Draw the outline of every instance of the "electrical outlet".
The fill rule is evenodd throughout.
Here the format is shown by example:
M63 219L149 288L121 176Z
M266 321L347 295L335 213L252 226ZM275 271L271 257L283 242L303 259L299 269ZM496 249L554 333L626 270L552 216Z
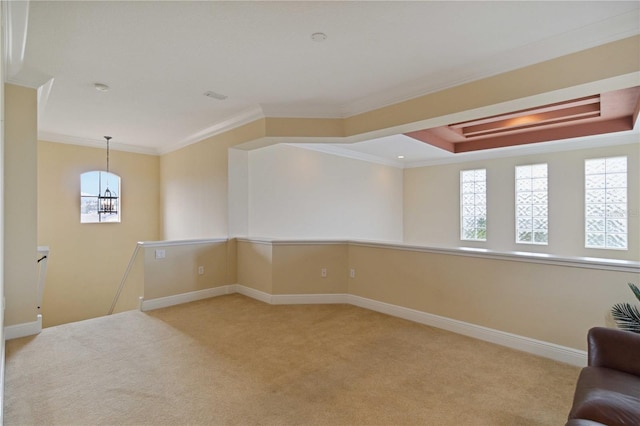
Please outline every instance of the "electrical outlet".
M351 278L355 278L356 272L354 268L351 268L349 273L350 277Z
M326 278L327 276L327 269L328 268L324 267L322 268L321 269L321 277Z
M198 269L198 273L199 275L203 275L204 273L204 268L203 266L199 266Z
M165 250L163 249L156 249L155 252L155 258L158 259L164 259L166 255Z

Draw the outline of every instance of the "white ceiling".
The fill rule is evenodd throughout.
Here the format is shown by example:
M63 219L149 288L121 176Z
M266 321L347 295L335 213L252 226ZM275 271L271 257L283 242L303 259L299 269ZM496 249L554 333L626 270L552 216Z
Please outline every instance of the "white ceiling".
M34 1L22 3L5 1L9 18L6 81L40 87L39 133L42 138L61 142L95 144L105 135L113 136L113 147L152 153L163 153L205 137L230 124L266 116L309 117L346 117L440 89L556 57L640 33L640 2L593 1L545 2L394 2L243 2ZM415 151L423 162L444 155L437 149L399 136L391 146L387 139L359 143L343 149L397 161L395 156ZM229 97L222 101L203 96L204 91L213 91ZM314 32L324 32L328 38L319 44L310 38ZM108 92L97 92L93 86L98 82L111 86ZM404 146L402 154L393 149Z

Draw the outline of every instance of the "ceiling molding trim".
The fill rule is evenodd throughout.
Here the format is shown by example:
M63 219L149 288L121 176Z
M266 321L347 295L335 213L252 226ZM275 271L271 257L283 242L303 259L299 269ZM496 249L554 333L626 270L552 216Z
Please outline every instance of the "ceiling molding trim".
M308 147L314 144L349 144L392 135L405 133L448 124L452 122L465 121L489 115L497 115L516 110L535 107L544 104L563 101L568 98L576 98L595 93L612 91L635 86L640 78L640 71L605 79L514 100L486 106L471 110L467 110L406 124L343 137L263 137L234 146L234 149L249 151L280 143L303 143ZM261 114L243 123L242 113L227 120L227 127L222 131L222 125L216 134L228 131L259 118L269 118L273 115ZM406 161L402 163L394 162L393 167L421 167L424 163L414 163ZM160 154L165 154L176 150L188 145L174 147L159 150ZM462 155L468 156L474 153L465 153L446 161L455 162L468 161L457 158ZM373 155L379 162L388 160ZM245 112L249 118L251 109ZM215 128L220 125L214 125L208 129ZM301 117L287 117L291 118L303 118ZM425 165L431 165L428 161ZM342 151L354 152L349 150Z
M397 168L404 168L404 164L403 162L391 160L374 155L351 150L342 147L338 144L318 144L290 143L286 143L286 145L292 146L315 151L323 153L347 158L394 167Z
M23 65L26 46L29 8L29 0L23 1L2 1L4 41L4 51L5 55L4 62L4 73L6 82L10 82L10 79L20 72Z
M498 148L482 151L473 151L456 154L451 157L434 160L410 162L405 165L405 168L413 168L478 161L512 157L516 157L557 152L573 151L575 150L611 146L634 144L640 144L638 131L627 131L616 134L608 134L583 137L528 145L524 147L522 145Z
M412 81L341 106L340 117L346 118L389 106L474 81L490 77L591 48L640 34L637 11L633 11L553 37L547 38L513 50L469 64L464 67L459 67L459 71L451 71L427 78Z
M259 106L255 106L248 109L217 123L212 126L191 135L177 143L164 148L160 148L158 151L161 155L169 153L206 139L226 132L260 119L265 118L262 108Z
M331 107L324 105L300 105L296 106L288 105L268 105L260 104L266 118L321 118L334 119L347 118L339 111L341 111L340 107Z
M44 115L46 111L46 107L54 81L54 78L52 78L44 84L38 88L37 92L38 100L38 120L40 121Z
M99 140L95 140L84 138L47 132L38 132L38 140L43 141L67 144L89 147L96 148L105 148L105 142L103 139ZM154 148L150 148L134 145L110 142L110 149L114 150L141 154L158 156L159 152Z

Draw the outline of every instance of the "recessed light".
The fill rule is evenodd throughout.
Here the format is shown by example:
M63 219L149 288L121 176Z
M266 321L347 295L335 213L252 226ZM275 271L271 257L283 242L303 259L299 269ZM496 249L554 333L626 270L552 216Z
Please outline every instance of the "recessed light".
M94 87L97 91L106 92L110 90L109 86L105 84L101 83L94 83Z
M403 159L406 157L403 155L398 155L397 158L399 159Z
M316 32L318 33L314 33L311 35L311 39L316 42L322 42L326 40L327 39L327 35L326 34L321 32Z
M204 96L205 96L219 100L223 100L227 99L227 96L222 94L211 91L208 91L204 92Z

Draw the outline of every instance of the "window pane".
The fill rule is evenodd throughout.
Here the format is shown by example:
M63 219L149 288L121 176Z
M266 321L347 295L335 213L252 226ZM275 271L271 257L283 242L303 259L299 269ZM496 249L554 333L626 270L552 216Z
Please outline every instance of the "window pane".
M515 184L516 216L515 220L516 226L516 243L529 244L541 244L546 245L548 242L548 192L547 163L530 165L517 166L515 170Z
M478 240L482 241L486 240L486 217L487 213L486 204L486 170L483 169L461 171L460 178L461 208L461 240Z
M613 249L627 249L627 222L628 218L627 207L627 157L611 157L610 158L590 159L585 161L585 247L590 248Z
M91 171L81 174L81 197L80 213L81 223L120 222L120 177L112 173L108 173L103 171ZM113 212L107 213L100 212L99 205L100 200L98 196L104 196L107 189L111 195L112 208ZM103 200L103 204L107 202Z

